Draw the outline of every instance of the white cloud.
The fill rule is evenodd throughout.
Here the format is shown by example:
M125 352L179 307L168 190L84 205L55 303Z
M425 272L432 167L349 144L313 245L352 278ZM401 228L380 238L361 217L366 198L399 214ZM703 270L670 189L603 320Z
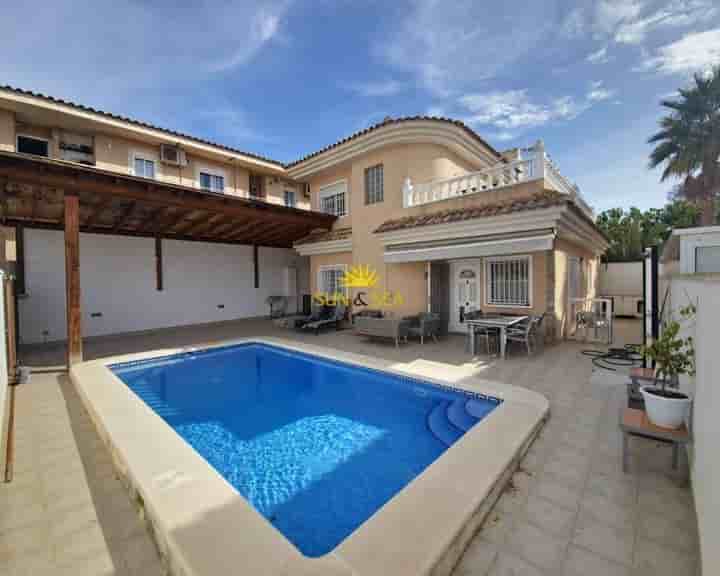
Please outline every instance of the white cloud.
M290 5L288 0L267 0L261 3L244 0L222 3L204 10L194 4L176 3L170 7L163 3L68 0L44 5L42 11L27 3L9 4L3 7L3 16L0 20L0 37L5 38L0 66L0 75L4 82L127 114L146 113L156 122L176 101L179 110L191 95L209 90L207 83L221 72L227 73L250 62L279 35Z
M547 15L552 12L554 4L531 2L520 10L514 5L497 2L488 5L468 0L452 2L440 2L436 0L414 0L397 28L387 31L387 42L378 48L379 56L389 64L416 76L420 84L437 97L463 92L476 87L478 83L512 67L523 56L530 55L555 24Z
M512 130L525 129L541 126L556 120L565 120L574 118L588 108L588 102L579 102L568 96L560 97L543 104L531 101L526 90L510 90L508 91L493 91L485 93L467 94L459 99L459 103L471 113L466 119L467 123L493 126L507 132Z
M603 0L595 6L593 26L596 36L612 38L616 43L638 45L643 43L651 32L665 28L687 27L709 20L717 14L718 9L711 0L674 0L668 1L630 0Z
M638 70L653 71L663 74L685 74L698 71L705 71L720 62L720 27L707 31L688 34L676 41L659 48L654 56L647 57L638 68Z
M393 80L385 80L385 81L361 83L353 84L348 87L351 91L355 92L363 96L370 97L378 97L395 95L403 91L406 87L404 83Z
M598 102L610 99L614 96L616 92L612 90L605 88L603 81L596 81L591 83L590 88L586 95L587 101L592 102Z
M608 62L607 47L608 46L604 46L596 51L589 54L586 58L587 61L591 63L604 63Z
M560 28L562 35L569 38L575 38L581 35L584 29L585 24L585 20L583 8L580 6L576 6L562 20Z

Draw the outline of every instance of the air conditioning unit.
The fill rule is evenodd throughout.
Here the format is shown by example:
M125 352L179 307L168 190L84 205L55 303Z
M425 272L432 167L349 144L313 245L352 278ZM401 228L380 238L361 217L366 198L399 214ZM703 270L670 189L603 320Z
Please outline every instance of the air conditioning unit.
M163 163L179 166L184 166L188 164L184 150L172 145L162 144L160 151L161 151L160 158Z

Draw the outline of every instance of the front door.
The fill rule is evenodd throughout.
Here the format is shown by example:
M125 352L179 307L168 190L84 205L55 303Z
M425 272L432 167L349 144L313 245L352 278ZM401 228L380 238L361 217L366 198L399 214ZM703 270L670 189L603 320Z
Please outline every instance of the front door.
M452 263L452 292L449 329L453 332L465 332L464 317L466 313L480 308L480 261L475 259L470 261L458 261Z

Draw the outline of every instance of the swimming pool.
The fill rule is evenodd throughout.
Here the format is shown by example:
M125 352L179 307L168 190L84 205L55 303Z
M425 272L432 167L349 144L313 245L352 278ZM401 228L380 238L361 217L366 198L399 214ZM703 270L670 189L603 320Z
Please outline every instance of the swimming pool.
M317 557L331 551L474 426L501 403L498 399L263 343L249 343L109 366L113 372L209 463L248 501L306 556Z

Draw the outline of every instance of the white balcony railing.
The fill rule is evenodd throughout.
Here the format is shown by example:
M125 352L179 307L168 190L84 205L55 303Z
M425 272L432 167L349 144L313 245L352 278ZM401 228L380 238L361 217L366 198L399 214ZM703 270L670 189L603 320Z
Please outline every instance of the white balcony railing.
M403 187L403 207L418 206L484 192L536 180L544 179L547 186L561 193L569 195L580 209L593 219L595 217L592 209L582 197L577 186L564 177L545 152L543 142L539 140L534 147L518 150L515 159L505 163L500 163L476 172L469 173L455 177L415 183L408 177Z

